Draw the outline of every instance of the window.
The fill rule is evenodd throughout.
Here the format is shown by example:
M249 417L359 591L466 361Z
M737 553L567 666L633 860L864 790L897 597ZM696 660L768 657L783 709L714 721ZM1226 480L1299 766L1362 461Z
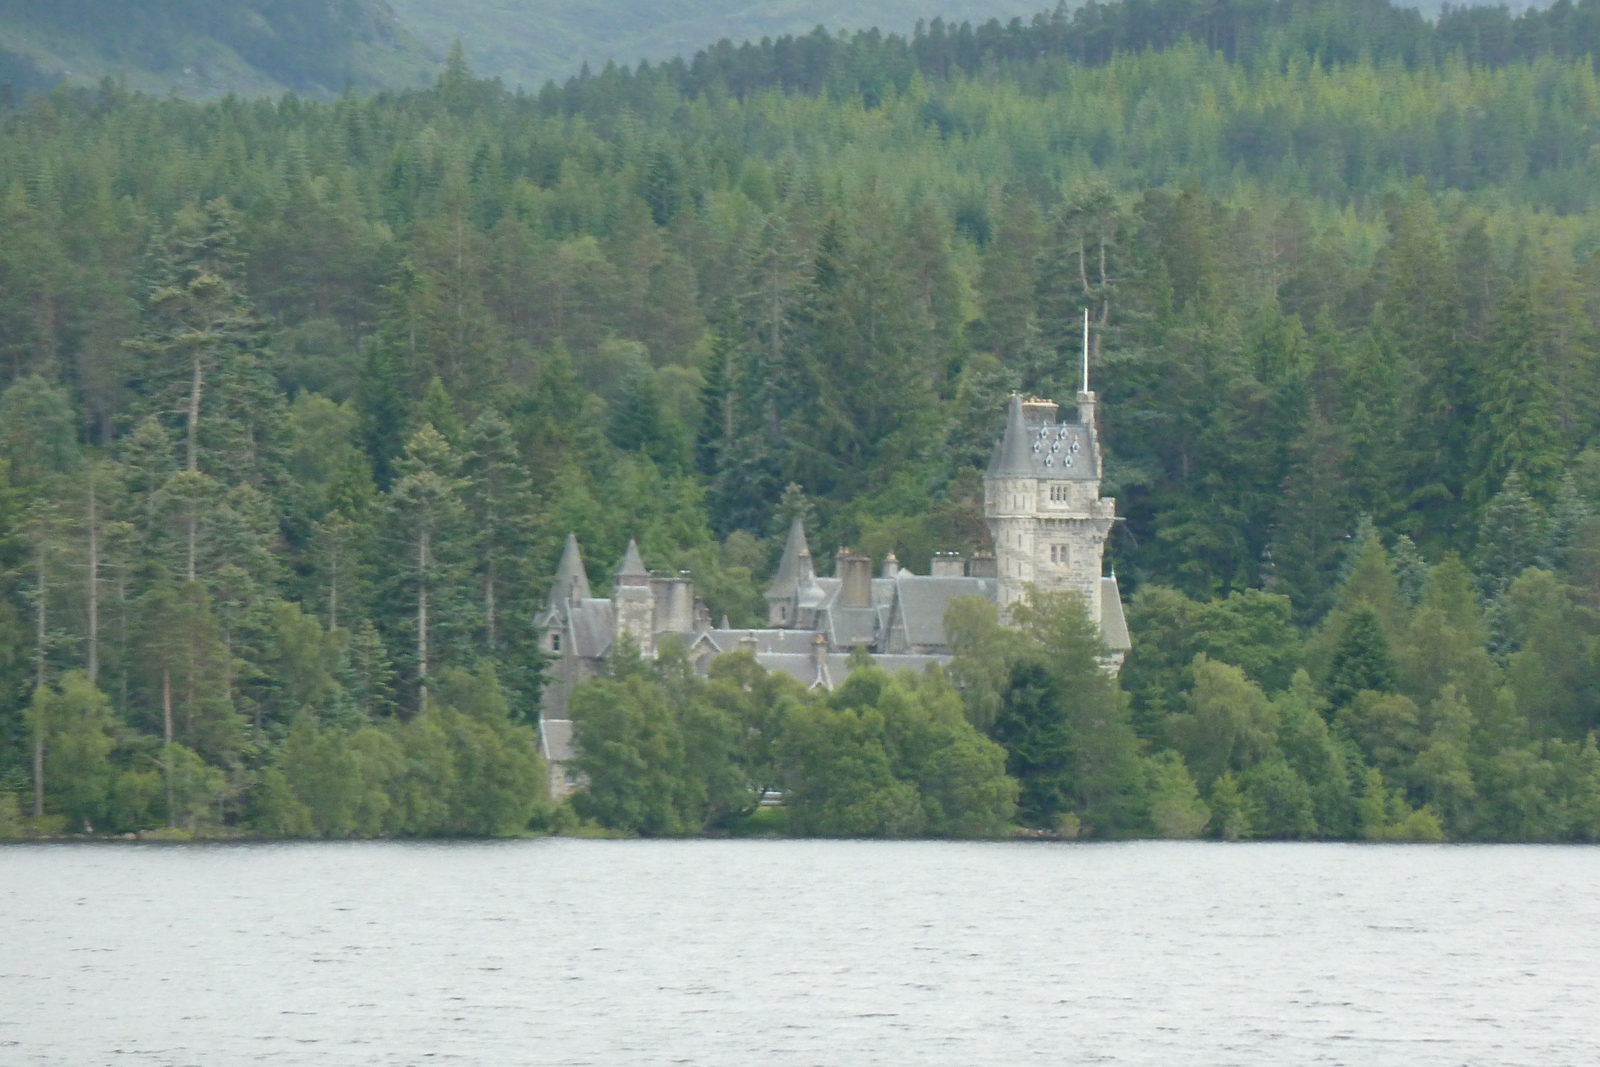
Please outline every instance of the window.
M561 637L559 633L551 633L550 646L552 651L560 652L561 648Z
M1050 562L1058 564L1068 564L1070 560L1069 546L1065 544L1050 545Z
M1069 487L1064 484L1053 484L1050 488L1050 500L1053 502L1063 502L1069 500Z

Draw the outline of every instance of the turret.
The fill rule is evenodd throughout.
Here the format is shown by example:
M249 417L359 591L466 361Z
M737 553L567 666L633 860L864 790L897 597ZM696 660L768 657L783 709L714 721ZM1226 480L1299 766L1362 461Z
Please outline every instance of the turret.
M592 596L575 533L569 533L549 596L549 607L555 609L564 604L570 605Z
M1084 389L1078 396L1078 422L1057 422L1059 407L1052 401L1012 395L1009 401L1006 428L985 475L985 515L994 543L993 572L999 583L998 598L1002 614L1033 585L1043 592L1073 591L1082 596L1093 617L1099 619L1102 597L1101 573L1104 543L1114 520L1114 501L1098 497L1101 462L1095 425L1095 395Z
M630 635L644 656L654 656L654 602L649 573L642 563L635 540L630 539L624 558L615 574L612 600L617 636Z
M792 521L783 555L776 574L765 595L769 608L769 627L788 628L795 625L798 611L797 586L801 573L801 556L805 555L809 562L809 556L803 522L798 515Z

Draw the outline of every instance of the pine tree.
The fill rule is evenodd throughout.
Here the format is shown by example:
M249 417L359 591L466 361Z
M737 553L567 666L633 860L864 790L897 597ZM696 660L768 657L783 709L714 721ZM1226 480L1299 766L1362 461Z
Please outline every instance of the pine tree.
M533 706L538 694L540 659L517 652L538 647L540 635L534 631L533 617L542 597L532 567L532 542L536 508L530 476L521 461L507 420L492 412L479 417L468 432L465 498L475 536L474 572L482 597L482 647L485 655L499 663L505 686L514 694L519 716Z
M1123 248L1127 219L1109 186L1097 182L1078 191L1055 211L1038 262L1036 277L1036 318L1041 350L1034 365L1024 370L1024 384L1035 389L1048 389L1054 383L1063 383L1068 390L1076 386L1084 312L1087 308L1092 325L1090 362L1097 365L1103 357L1103 346L1113 330L1114 315L1125 311L1121 300L1128 272Z
M412 660L417 696L415 707L418 713L427 709L429 678L445 663L461 652L473 614L463 601L466 511L461 496L467 482L458 475L460 460L441 434L426 424L409 441L404 458L396 465L397 478L387 497L393 538L402 563L395 569L397 598L408 606L401 628L409 631L414 642Z
M1474 360L1469 346L1459 280L1432 205L1420 185L1405 199L1388 204L1391 237L1386 266L1386 290L1374 317L1397 362L1396 383L1416 384L1409 396L1401 395L1408 404L1409 439L1407 443L1409 506L1425 537L1450 535L1466 514L1462 502L1471 451L1470 429L1475 419Z
M1330 608L1338 563L1345 550L1338 533L1349 526L1350 495L1345 470L1345 435L1341 426L1314 413L1303 435L1293 446L1293 463L1278 511L1270 550L1274 570L1273 588L1278 585L1294 600L1299 618L1305 623L1320 618Z
M12 482L15 486L44 488L46 482L70 472L79 465L75 415L69 395L37 374L31 374L16 381L0 395L0 457L9 461Z
M1474 559L1474 567L1487 595L1493 595L1507 586L1528 567L1544 565L1549 542L1549 523L1543 508L1528 492L1520 472L1513 469L1506 477L1501 488L1485 509Z
M270 477L284 423L282 399L265 376L256 353L260 324L240 285L244 259L237 248L236 222L229 207L219 201L182 212L163 245L152 252L151 283L145 301L145 330L130 345L143 359L146 410L159 417L177 414L181 420L183 470L232 481Z
M1563 458L1561 436L1555 420L1555 397L1544 359L1544 327L1534 309L1527 286L1517 286L1499 310L1487 336L1483 371L1478 377L1477 412L1473 428L1474 456L1479 470L1467 488L1473 499L1484 504L1512 470L1519 471L1525 490L1541 503L1553 500L1559 484Z
M349 655L346 688L360 711L368 720L378 720L391 714L394 708L394 690L395 674L380 634L370 619L365 619L354 634Z
M1031 196L1018 193L1007 197L1001 206L999 223L995 237L986 247L978 285L983 307L982 340L1004 364L1015 366L1027 359L1036 343L1038 328L1035 318L1036 260L1040 250L1042 221Z
M1399 594L1403 602L1413 608L1421 605L1431 569L1410 538L1403 534L1396 538L1393 554L1393 565Z
M1349 614L1334 654L1327 684L1331 710L1336 711L1351 704L1361 691L1387 692L1393 688L1395 672L1389 642L1377 613L1370 605L1362 604Z

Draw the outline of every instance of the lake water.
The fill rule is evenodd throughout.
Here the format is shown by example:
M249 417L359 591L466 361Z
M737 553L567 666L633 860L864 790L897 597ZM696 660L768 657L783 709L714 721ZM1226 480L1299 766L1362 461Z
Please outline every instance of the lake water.
M0 847L0 1065L464 1064L483 1065L935 1065L1132 1064L1572 1065L1600 1059L1600 849L1545 847L745 841L621 842L554 839L495 843L314 843L275 845L31 845Z

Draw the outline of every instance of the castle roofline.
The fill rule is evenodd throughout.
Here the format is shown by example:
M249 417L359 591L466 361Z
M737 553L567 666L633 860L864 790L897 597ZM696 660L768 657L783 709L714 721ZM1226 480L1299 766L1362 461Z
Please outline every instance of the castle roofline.
M985 475L988 479L1014 477L1060 480L1092 481L1098 478L1097 445L1093 426L1077 423L1041 422L1029 422L1027 411L1039 413L1056 409L1052 401L1024 400L1020 394L1013 393L1009 401L1005 434L997 446Z

